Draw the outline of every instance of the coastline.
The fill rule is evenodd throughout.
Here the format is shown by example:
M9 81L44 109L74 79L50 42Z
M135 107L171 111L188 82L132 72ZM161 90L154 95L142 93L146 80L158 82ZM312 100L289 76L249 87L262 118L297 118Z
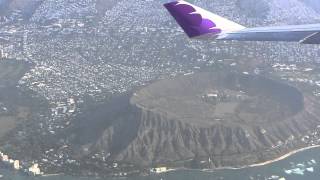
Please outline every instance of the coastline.
M55 176L60 176L65 174L61 173L58 173L56 174L44 174L40 176L44 177L48 177Z
M291 156L303 151L312 149L316 148L320 148L320 145L312 145L314 146L310 146L303 148L299 148L301 149L294 150L290 152L275 159L266 161L265 162L248 165L240 167L224 167L212 169L198 169L202 172L214 172L218 170L239 170L248 168L257 167L268 165L274 163L288 158ZM185 170L197 170L195 169L181 168L177 168L175 169L168 169L168 171L163 173L165 173L174 171Z
M298 149L290 152L282 156L281 156L278 158L264 162L250 165L246 167L257 167L266 165L276 162L283 160L293 155L303 151L315 148L319 148L320 146L320 145L312 145L314 146L310 146L303 148Z

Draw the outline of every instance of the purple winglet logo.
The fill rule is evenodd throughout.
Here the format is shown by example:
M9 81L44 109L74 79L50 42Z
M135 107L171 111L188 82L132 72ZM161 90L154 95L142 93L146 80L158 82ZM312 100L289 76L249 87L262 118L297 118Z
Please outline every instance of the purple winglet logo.
M195 8L188 4L185 4L177 2L172 2L164 5L170 13L176 20L190 38L210 33L211 34L217 34L221 33L221 29L217 28L216 29L216 24L212 21L208 19L203 18L201 15L197 13Z

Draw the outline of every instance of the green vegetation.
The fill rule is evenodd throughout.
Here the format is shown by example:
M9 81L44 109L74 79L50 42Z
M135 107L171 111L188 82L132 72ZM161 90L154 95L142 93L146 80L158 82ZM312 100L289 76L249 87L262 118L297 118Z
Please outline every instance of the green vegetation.
M28 119L31 113L31 109L21 93L17 90L16 86L18 81L26 72L29 68L29 65L25 62L13 60L1 60L0 63L0 124L1 122L0 131L0 138L4 136L8 132L16 127L19 122Z

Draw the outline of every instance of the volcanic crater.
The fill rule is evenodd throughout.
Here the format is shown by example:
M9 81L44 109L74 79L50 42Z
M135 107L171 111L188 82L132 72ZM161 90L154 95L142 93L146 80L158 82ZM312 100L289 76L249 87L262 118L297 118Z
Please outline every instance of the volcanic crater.
M181 76L171 79L161 80L142 88L126 98L118 110L113 108L111 115L103 122L108 122L106 127L98 126L101 131L95 143L91 144L90 149L95 152L99 151L110 152L110 158L116 161L133 163L145 166L151 166L157 164L174 164L188 161L195 158L208 160L212 167L241 167L274 159L291 151L307 146L298 140L320 124L319 105L313 96L304 94L294 87L287 84L260 76L233 72L220 72L207 72Z

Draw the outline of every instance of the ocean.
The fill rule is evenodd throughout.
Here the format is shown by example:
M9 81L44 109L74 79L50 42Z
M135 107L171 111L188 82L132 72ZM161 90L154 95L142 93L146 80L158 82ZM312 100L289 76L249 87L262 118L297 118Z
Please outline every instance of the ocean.
M286 159L266 165L258 167L252 167L243 169L235 170L218 170L211 172L203 172L195 170L182 170L169 172L164 174L160 174L146 177L118 178L105 178L102 180L124 180L122 179L131 180L320 180L320 148L316 148L312 149L303 151L291 156ZM4 169L0 169L0 174L4 176L0 179L7 180L80 180L97 180L97 178L85 178L65 176L34 177L26 176Z

